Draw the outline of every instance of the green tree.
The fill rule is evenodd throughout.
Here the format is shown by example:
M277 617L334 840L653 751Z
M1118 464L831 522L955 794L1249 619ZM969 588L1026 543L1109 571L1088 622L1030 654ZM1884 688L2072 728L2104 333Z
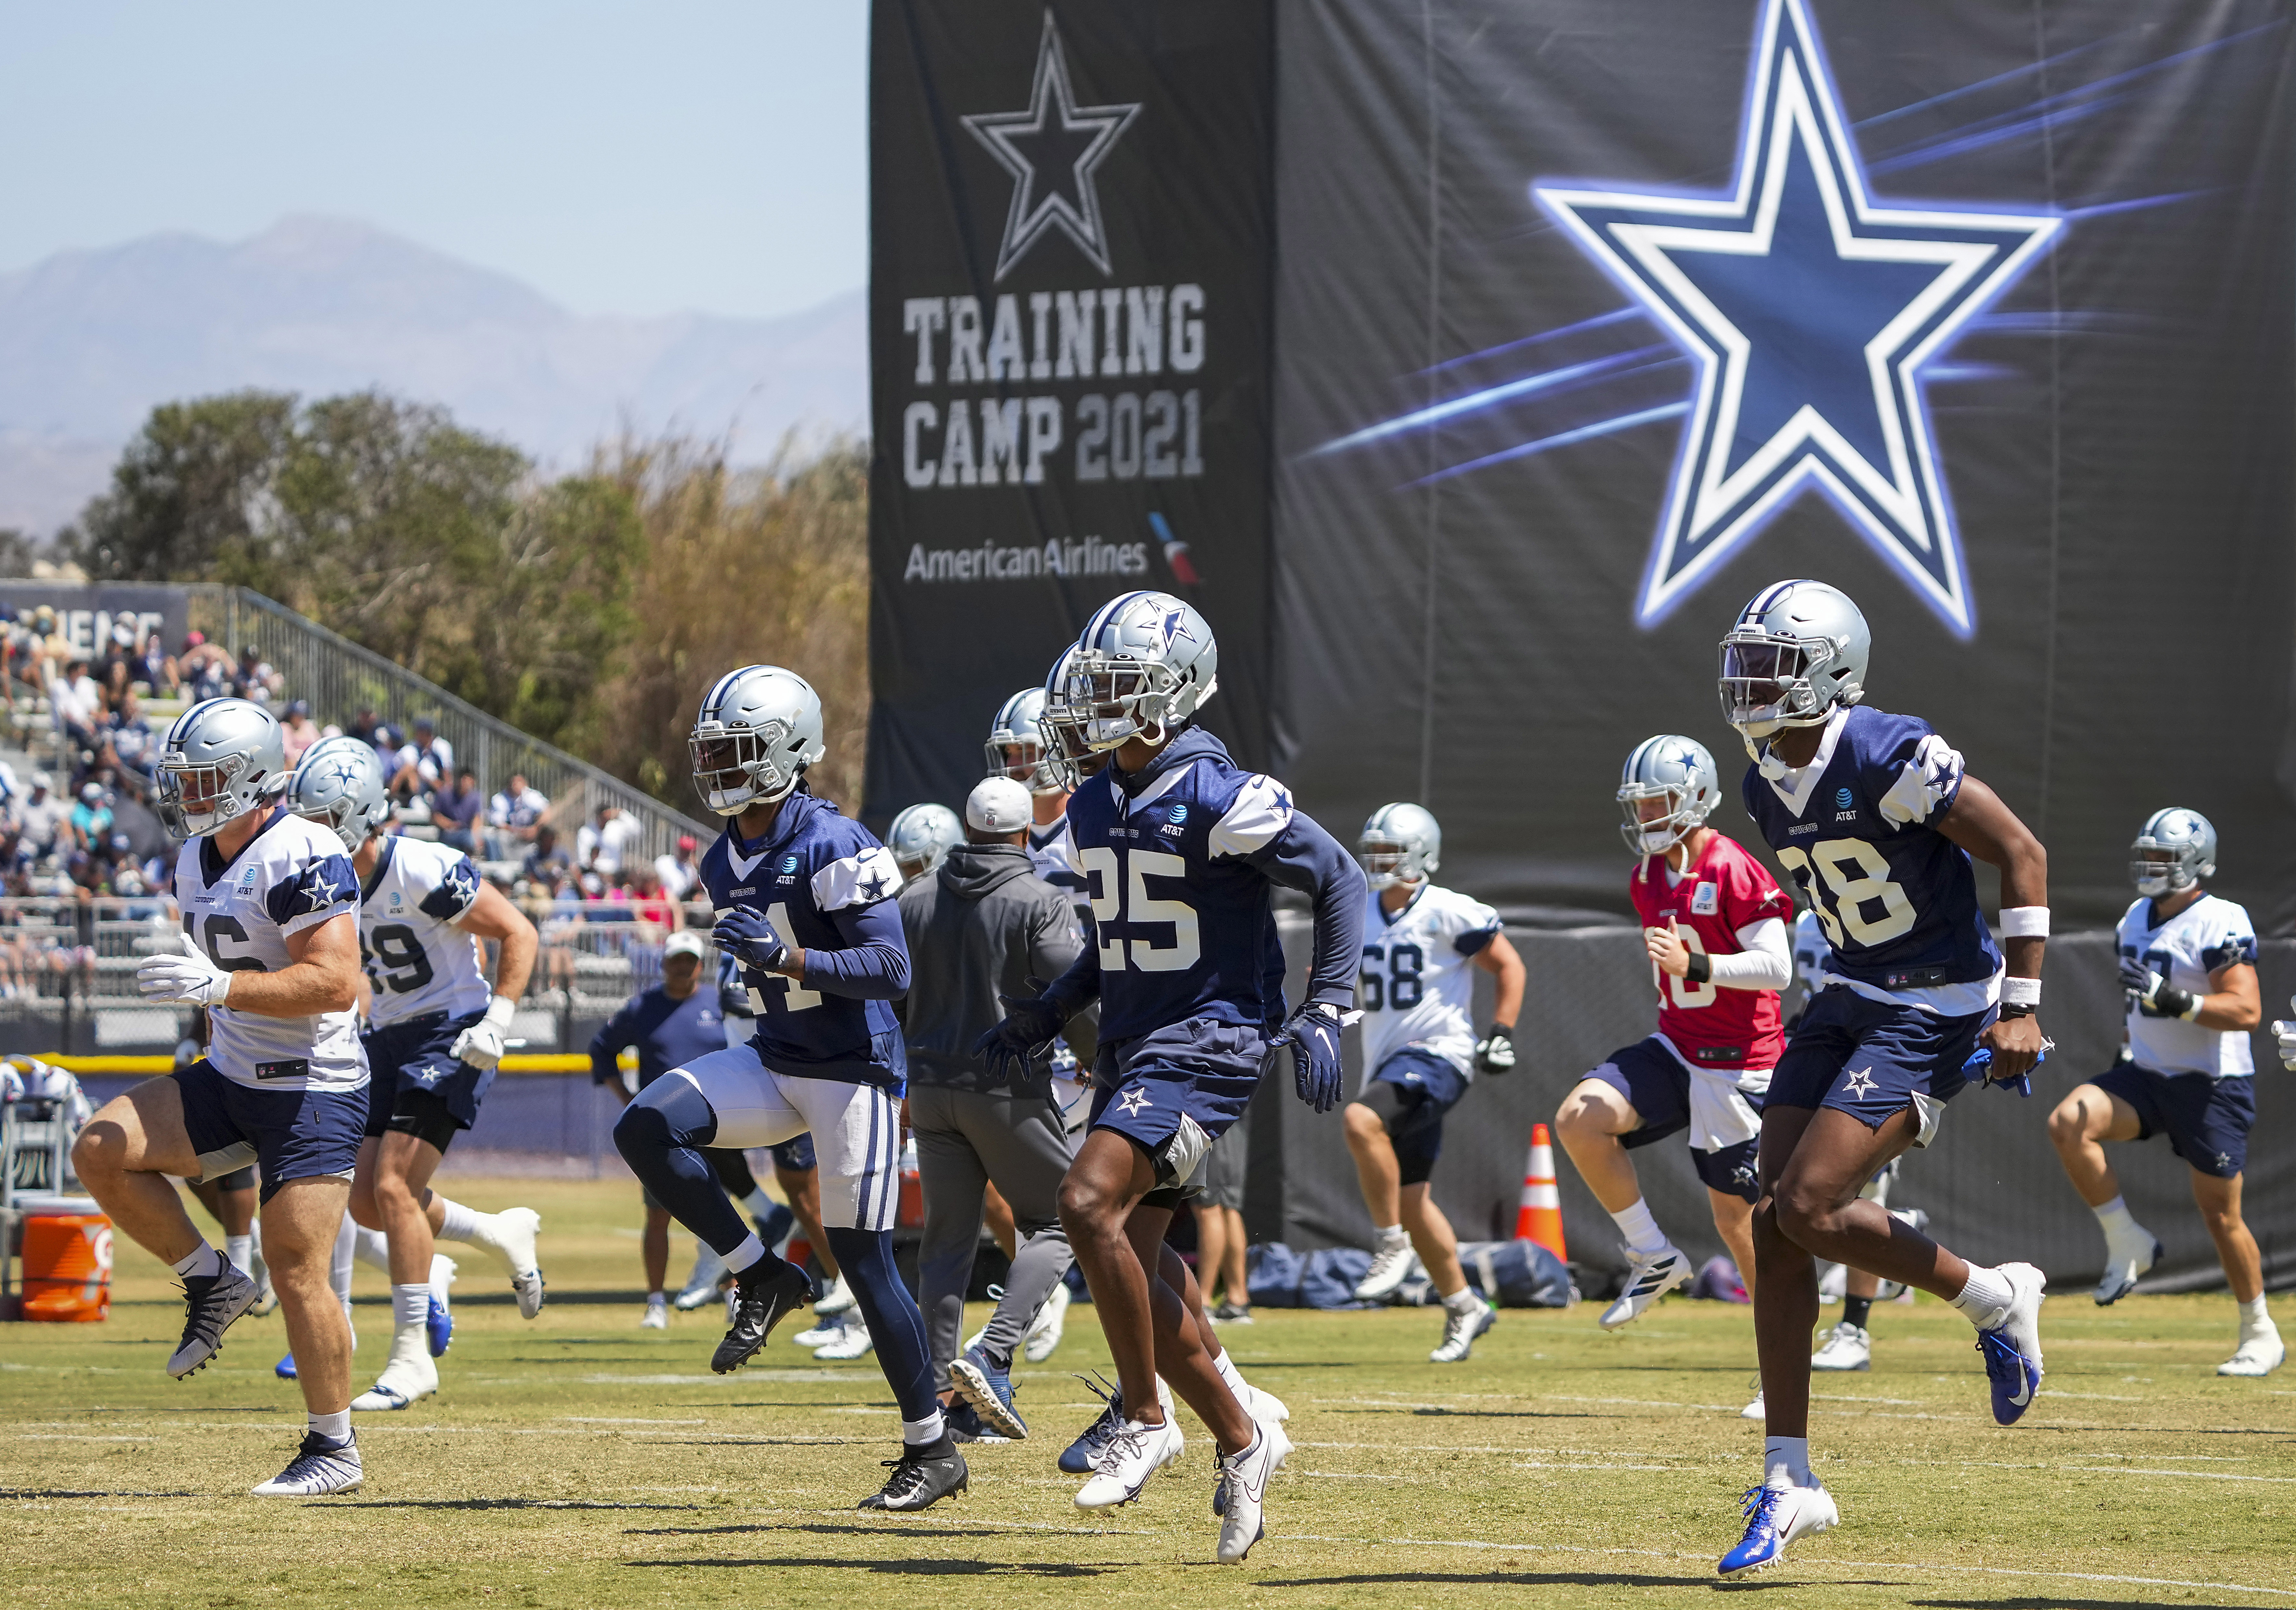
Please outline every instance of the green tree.
M265 519L265 501L293 435L296 403L291 395L250 390L159 406L122 454L108 490L89 503L78 522L60 534L57 547L96 580L210 579L227 559L251 549Z

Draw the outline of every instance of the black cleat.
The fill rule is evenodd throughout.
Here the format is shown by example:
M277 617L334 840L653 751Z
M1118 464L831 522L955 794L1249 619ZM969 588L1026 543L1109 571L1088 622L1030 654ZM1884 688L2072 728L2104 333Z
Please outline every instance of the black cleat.
M967 1491L970 1475L964 1457L949 1443L945 1452L906 1448L898 1459L883 1463L893 1472L881 1491L859 1501L857 1509L910 1512L924 1509L944 1498Z
M184 1278L185 1320L181 1339L167 1365L168 1374L179 1380L202 1369L220 1350L223 1331L256 1304L261 1288L226 1259L217 1276Z
M795 1265L783 1261L775 1273L752 1280L746 1271L734 1287L734 1321L712 1355L711 1369L715 1373L725 1374L737 1370L765 1344L774 1326L788 1314L811 1300L814 1287L805 1272Z

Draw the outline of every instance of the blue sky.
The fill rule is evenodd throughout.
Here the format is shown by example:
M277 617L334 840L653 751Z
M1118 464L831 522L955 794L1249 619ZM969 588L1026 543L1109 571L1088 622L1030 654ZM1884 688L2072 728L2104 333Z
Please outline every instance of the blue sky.
M104 246L166 229L240 240L291 211L355 217L523 280L578 313L651 315L686 308L746 316L791 312L865 282L866 273L866 0L647 0L646 4L398 0L387 7L240 0L220 4L84 2L12 9L0 58L0 151L8 153L0 218L0 270L20 268L61 249Z

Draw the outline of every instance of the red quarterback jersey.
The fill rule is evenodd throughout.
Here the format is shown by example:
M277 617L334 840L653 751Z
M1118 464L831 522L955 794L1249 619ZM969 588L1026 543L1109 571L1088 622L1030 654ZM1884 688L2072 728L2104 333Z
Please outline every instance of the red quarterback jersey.
M1662 928L1671 917L1689 949L1711 955L1740 952L1737 930L1767 918L1792 924L1792 904L1765 865L1735 841L1718 832L1678 882L1671 882L1664 856L1646 857L1630 877L1630 894L1644 927ZM1659 1029L1688 1060L1719 1070L1774 1067L1784 1046L1777 993L1695 984L1653 970L1660 981Z

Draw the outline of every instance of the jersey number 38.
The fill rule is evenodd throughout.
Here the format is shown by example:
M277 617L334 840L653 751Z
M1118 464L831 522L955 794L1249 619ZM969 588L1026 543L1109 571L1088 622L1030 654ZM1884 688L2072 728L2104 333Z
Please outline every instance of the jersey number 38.
M1794 875L1832 942L1838 947L1852 940L1861 946L1880 946L1906 934L1915 927L1917 916L1904 889L1889 877L1891 869L1880 851L1866 839L1841 838L1814 843L1807 848L1792 845L1776 850L1778 860ZM1868 917L1866 907L1877 902L1882 909L1878 916ZM1833 897L1831 904L1821 888L1821 880Z

